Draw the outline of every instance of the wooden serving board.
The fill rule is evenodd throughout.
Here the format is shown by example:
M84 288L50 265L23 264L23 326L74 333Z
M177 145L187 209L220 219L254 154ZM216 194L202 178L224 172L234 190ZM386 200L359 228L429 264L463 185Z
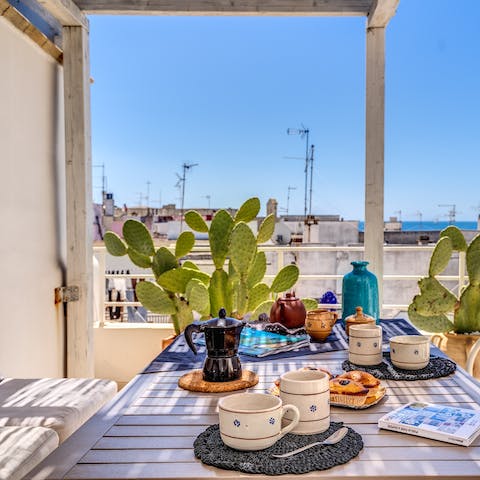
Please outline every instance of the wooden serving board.
M225 382L208 382L204 380L202 370L195 370L183 375L178 381L178 386L186 390L200 392L220 393L239 390L249 388L254 386L258 383L259 379L257 374L248 370L243 370L241 378L233 381Z

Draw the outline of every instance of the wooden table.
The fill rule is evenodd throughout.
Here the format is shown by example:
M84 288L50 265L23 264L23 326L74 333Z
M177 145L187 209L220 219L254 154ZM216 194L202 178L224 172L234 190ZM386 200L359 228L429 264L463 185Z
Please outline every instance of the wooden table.
M28 477L36 479L147 479L264 478L259 475L249 475L206 466L194 457L193 444L196 437L210 425L218 423L217 402L221 394L200 394L185 391L177 387L177 381L184 371L139 375L109 404L72 436ZM396 381L383 381L387 388L387 397L379 404L364 410L332 409L332 420L344 422L362 435L365 446L358 456L347 464L325 471L304 474L308 478L329 478L333 479L360 478L404 479L409 478L433 478L437 479L480 478L480 437L468 448L413 436L378 429L377 421L383 414L411 400L434 402L476 409L480 409L480 384L460 369L449 377L416 382ZM308 365L326 368L334 373L341 373L341 361L347 356L345 350L276 361L272 356L262 363L243 364L244 368L256 371L261 381L252 391L264 392L282 372ZM299 475L282 475L283 480L297 479Z

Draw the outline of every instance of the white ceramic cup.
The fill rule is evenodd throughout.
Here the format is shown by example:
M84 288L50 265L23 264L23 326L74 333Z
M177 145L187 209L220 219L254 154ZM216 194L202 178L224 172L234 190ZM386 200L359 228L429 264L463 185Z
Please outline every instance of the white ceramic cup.
M292 404L296 406L300 413L300 418L298 423L292 431L294 434L312 434L324 432L330 427L330 403L329 376L325 372L317 370L299 370L287 372L280 377L280 397L284 403ZM284 418L286 424L294 419L288 411Z
M377 325L369 324L361 324L359 325L351 325L349 329L349 361L357 365L368 366L382 364L382 327Z
M294 405L283 405L282 400L275 396L269 394L255 393L238 393L221 398L218 403L220 432L223 442L230 447L239 450L261 450L269 447L293 429L299 421L299 411ZM292 422L282 429L282 418L287 412L291 413Z
M420 335L403 335L390 338L390 354L393 365L399 368L407 370L418 370L424 368L428 365L430 358L430 341L429 337Z

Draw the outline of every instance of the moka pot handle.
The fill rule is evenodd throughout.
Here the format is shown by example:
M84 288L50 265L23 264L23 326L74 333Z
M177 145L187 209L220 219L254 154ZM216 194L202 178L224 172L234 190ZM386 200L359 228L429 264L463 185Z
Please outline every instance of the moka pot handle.
M197 352L197 348L192 339L192 333L194 332L199 333L203 331L203 330L202 326L196 323L192 323L187 326L184 331L184 335L188 345L192 351L196 356Z

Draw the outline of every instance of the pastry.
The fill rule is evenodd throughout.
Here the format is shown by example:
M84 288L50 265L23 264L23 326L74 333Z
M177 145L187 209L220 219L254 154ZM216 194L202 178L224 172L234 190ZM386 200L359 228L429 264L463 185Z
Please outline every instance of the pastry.
M330 401L333 403L342 404L350 406L362 406L366 401L369 393L369 389L365 387L360 383L349 379L336 377L330 381Z
M342 374L336 378L342 378L349 379L361 383L364 387L369 388L373 388L379 385L380 381L370 373L357 370L353 370Z

